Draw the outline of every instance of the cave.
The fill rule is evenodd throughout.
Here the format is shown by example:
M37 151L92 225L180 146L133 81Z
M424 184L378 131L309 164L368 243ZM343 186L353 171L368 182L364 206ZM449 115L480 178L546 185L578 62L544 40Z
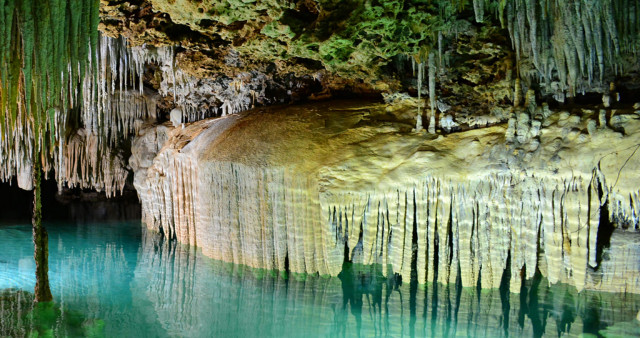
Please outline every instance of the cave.
M0 0L0 336L187 336L191 337L372 336L640 336L640 2L633 0L569 0L341 1L319 0L271 1L201 0Z

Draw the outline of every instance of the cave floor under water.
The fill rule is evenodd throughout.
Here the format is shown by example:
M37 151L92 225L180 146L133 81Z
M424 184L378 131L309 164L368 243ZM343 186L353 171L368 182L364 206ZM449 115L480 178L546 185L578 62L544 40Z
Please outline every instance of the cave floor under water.
M160 235L147 231L139 222L85 223L80 224L48 223L51 287L60 316L48 328L54 336L68 336L78 332L95 332L108 337L144 336L227 337L393 336L481 336L586 336L634 336L640 334L640 323L635 318L640 306L640 295L588 292L577 293L573 287L549 284L543 279L527 282L519 295L499 290L480 290L438 285L419 286L414 282L402 282L395 278L383 277L379 268L345 264L345 268L339 277L331 278L312 275L302 276L254 269L215 261L204 256L195 248L164 240ZM35 283L31 226L27 224L0 225L0 295L33 290ZM10 297L0 297L0 336L42 330L23 318L32 310L29 302L12 302ZM69 325L64 325L65 315L79 323L86 331L68 331Z

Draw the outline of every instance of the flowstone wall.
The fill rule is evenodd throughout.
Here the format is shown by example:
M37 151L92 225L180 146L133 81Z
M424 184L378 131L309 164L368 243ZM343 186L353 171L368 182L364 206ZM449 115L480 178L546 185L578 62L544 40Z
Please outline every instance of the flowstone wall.
M552 283L561 282L585 289L640 293L638 214L640 210L637 169L640 120L634 111L609 111L602 123L590 128L601 114L583 109L532 116L523 122L524 117L514 115L517 138L511 138L508 124L436 136L414 132L396 116L403 114L391 105L345 102L334 102L303 106L272 108L197 122L181 128L148 129L136 143L132 164L147 226L185 243L202 247L205 256L257 268L287 270L298 273L339 274L344 260L365 264L379 264L408 281L414 268L419 282L461 283L465 287L497 288L506 272L513 292L518 292L522 281L538 271ZM153 162L136 160L147 156L152 148L158 151ZM169 140L161 148L155 143L160 133ZM614 122L624 120L623 131Z

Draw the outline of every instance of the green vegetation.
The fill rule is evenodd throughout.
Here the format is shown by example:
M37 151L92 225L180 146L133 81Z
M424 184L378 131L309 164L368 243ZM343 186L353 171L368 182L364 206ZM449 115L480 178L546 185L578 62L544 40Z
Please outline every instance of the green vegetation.
M257 39L249 41L237 48L243 52L258 51L260 57L267 59L274 57L285 60L293 57L310 59L320 61L326 69L352 78L365 77L390 62L392 58L398 55L410 55L423 60L430 50L436 46L439 32L450 32L455 26L458 14L466 8L467 1L361 1L355 0L343 1L321 0L313 11L308 8L299 8L295 10L284 10L281 16L263 27L261 33L278 42L274 43L268 39Z
M7 159L0 168L1 178L5 180L16 172L16 164L40 160L46 169L60 137L65 137L64 128L68 121L63 116L82 101L80 85L89 64L96 64L96 48L98 40L99 2L95 0L0 0L0 158ZM68 119L78 119L72 115Z

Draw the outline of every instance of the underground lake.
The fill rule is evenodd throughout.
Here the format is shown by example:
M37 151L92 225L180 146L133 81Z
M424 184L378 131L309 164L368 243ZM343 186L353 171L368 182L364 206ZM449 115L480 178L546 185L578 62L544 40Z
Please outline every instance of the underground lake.
M27 336L35 332L56 336L157 337L288 337L459 336L497 337L502 336L578 336L582 335L635 336L640 333L640 327L635 318L640 306L640 296L586 291L578 293L575 288L565 285L549 285L547 280L538 276L523 286L519 294L509 293L508 288L485 290L436 284L418 285L416 281L403 282L394 277L384 277L379 266L366 266L346 263L339 276L298 275L250 268L214 260L204 256L197 248L167 240L143 228L138 221L101 223L49 223L50 263L49 276L57 313L51 321L40 320L28 295L18 300L20 293L32 292L35 284L30 224L3 225L0 229L0 247L4 248L0 265L0 336Z

